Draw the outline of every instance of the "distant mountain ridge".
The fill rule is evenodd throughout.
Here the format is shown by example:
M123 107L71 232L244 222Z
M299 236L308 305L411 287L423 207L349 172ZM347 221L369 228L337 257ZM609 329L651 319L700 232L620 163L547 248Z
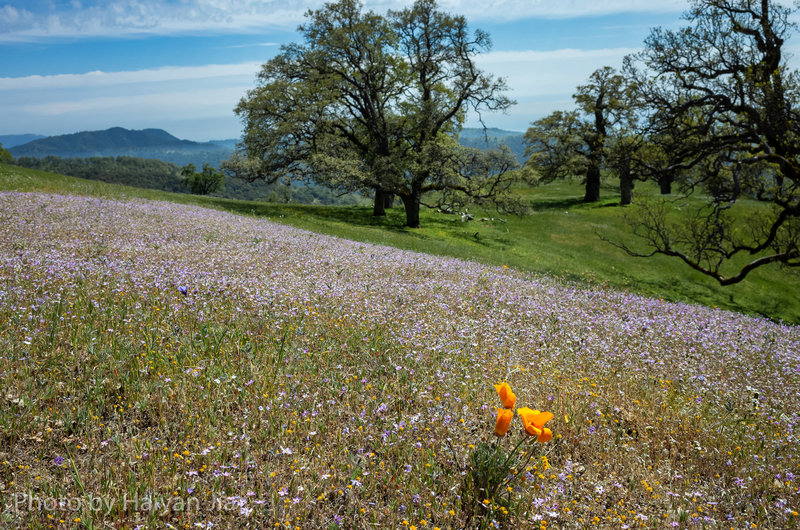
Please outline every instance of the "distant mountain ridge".
M483 139L485 135L492 137L502 137L519 135L520 136L525 134L522 132L505 130L491 127L484 129L479 127L477 128L463 128L459 135L461 139L470 138L478 138Z
M224 147L226 147L233 150L240 141L239 139L224 139L222 140L210 140L209 143L210 143Z
M151 128L140 130L130 130L120 127L114 127L103 131L86 131L62 135L46 137L35 135L16 135L0 136L0 142L15 158L24 157L43 158L49 156L65 158L114 157L125 156L160 160L182 166L192 163L199 167L206 162L216 167L233 154L237 139L212 140L206 143L180 139L161 129ZM525 158L524 133L494 128L463 128L459 135L459 141L462 145L482 149L494 148L506 144L521 164ZM3 138L10 139L9 144Z
M13 135L0 135L0 143L3 147L7 149L30 142L37 139L46 138L46 136L33 134L17 134Z
M516 155L518 161L521 165L526 159L525 153L526 147L524 140L524 133L493 128L463 128L459 135L459 143L464 146L482 149L496 148L502 145L508 146L512 153Z
M66 158L80 158L116 156L128 156L166 161L182 166L191 163L199 166L206 162L218 167L220 162L231 156L233 149L227 146L236 140L228 140L216 142L196 142L180 139L161 129L130 130L120 127L114 127L103 131L88 131L36 139L9 149L14 157L22 157L26 156L40 158L51 156Z

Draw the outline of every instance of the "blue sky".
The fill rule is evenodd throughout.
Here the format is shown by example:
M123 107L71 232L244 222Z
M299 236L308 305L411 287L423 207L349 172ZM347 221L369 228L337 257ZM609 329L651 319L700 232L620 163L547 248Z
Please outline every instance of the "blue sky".
M239 137L242 126L232 110L249 89L253 88L259 65L278 53L280 44L300 40L295 30L306 10L322 6L322 1L264 0L0 0L0 99L3 109L0 134L61 134L120 126L133 129L162 128L177 136L198 141ZM582 84L593 70L605 65L618 67L624 55L637 50L652 26L681 26L680 15L688 5L686 0L509 0L439 0L441 9L466 16L472 27L488 31L494 43L492 51L477 57L483 70L506 78L517 104L506 114L486 114L483 120L490 126L522 131L534 120L558 109L570 108L575 85ZM412 2L366 1L365 7L379 12L401 8ZM476 116L468 116L467 126L476 126Z

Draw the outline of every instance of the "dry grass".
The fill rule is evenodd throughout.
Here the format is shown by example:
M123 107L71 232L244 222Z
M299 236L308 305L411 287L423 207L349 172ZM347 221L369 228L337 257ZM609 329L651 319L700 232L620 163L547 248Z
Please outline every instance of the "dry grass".
M165 203L10 193L0 194L0 476L1 524L14 527L173 528L458 528L481 525L514 528L634 527L793 528L800 511L798 438L800 387L800 329L717 310L669 303L608 291L587 291L505 269L325 237L255 219ZM484 505L464 488L470 453L483 441L492 442L498 381L510 381L521 405L553 411L553 441L526 445L535 458L518 475L503 507ZM516 418L506 446L523 436Z

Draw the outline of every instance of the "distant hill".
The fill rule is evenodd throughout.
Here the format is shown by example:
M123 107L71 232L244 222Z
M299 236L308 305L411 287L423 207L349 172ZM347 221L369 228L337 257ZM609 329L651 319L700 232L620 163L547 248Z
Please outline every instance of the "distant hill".
M460 134L460 139L471 138L477 138L484 139L484 133L490 137L502 137L518 135L523 135L524 133L516 131L511 131L495 128L487 128L484 132L484 128L463 128Z
M161 129L130 130L118 127L101 131L88 131L36 139L9 149L14 157L24 156L41 158L51 156L66 158L112 157L125 156L149 159L156 159L182 166L191 163L199 167L205 162L218 167L220 162L232 155L233 149L224 144L209 142L195 142L178 138Z
M210 140L209 143L210 143L231 149L231 150L235 149L237 143L241 141L238 139L225 139L223 140Z
M161 129L128 130L119 126L102 131L87 131L64 135L45 137L31 134L0 136L0 142L15 158L24 157L44 158L50 156L66 158L117 157L131 157L160 160L182 166L192 163L199 168L206 162L218 168L221 161L231 157L238 139L213 140L208 142L196 142L180 139ZM525 146L523 142L523 133L493 128L465 128L460 132L459 141L462 145L482 149L495 148L501 145L507 145L521 163L525 160Z
M494 128L487 128L485 132L483 128L464 128L459 135L459 143L464 146L475 147L480 149L495 148L501 145L507 145L516 156L520 162L524 161L525 146L523 142L524 133L515 131L511 131ZM208 143L214 144L234 150L237 144L241 141L237 139L228 139L224 140L212 140Z
M3 147L7 149L33 141L38 139L45 138L45 136L33 134L19 134L15 135L0 135L0 143Z
M518 162L523 163L526 158L525 155L524 133L493 128L487 128L485 131L481 128L463 128L459 136L459 143L464 146L482 149L496 148L501 145L506 145L517 157Z

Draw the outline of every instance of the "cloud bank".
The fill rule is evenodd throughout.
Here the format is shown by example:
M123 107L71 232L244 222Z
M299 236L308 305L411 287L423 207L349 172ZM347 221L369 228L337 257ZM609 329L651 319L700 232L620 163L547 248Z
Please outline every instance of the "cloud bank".
M238 137L240 132L239 120L232 111L244 94L254 86L258 62L226 65L211 65L192 67L171 67L134 71L110 72L95 71L82 74L73 74L0 78L0 99L4 101L3 133L15 134L19 131L36 131L40 134L52 135L76 132L76 123L83 130L105 129L114 126L133 128L160 127L183 138L202 140Z
M195 140L239 137L242 125L232 111L241 98L253 87L261 63L248 63L163 68L114 72L93 71L81 74L41 75L0 79L0 97L4 102L4 125L0 133L18 133L61 134L75 131L76 124L80 123L83 130L122 126L130 128L161 127L178 136ZM482 117L487 124L513 130L525 130L532 121L558 109L572 108L571 95L577 85L584 83L592 71L604 65L619 67L624 56L636 50L625 48L596 50L565 49L552 51L496 51L478 56L477 62L482 69L507 80L511 96L519 102L506 114L487 114ZM477 115L468 115L467 126L478 126Z
M302 21L305 11L323 6L322 0L104 0L57 2L49 0L11 0L0 6L0 41L27 41L50 38L119 37L141 35L160 35L193 34L208 32L255 31L266 28L293 29ZM442 9L467 16L470 21L492 20L505 21L533 17L551 17L564 18L629 12L679 12L687 8L687 0L608 0L601 2L594 0L488 0L481 2L462 0L439 0ZM410 5L412 1L366 0L365 8L381 12Z

